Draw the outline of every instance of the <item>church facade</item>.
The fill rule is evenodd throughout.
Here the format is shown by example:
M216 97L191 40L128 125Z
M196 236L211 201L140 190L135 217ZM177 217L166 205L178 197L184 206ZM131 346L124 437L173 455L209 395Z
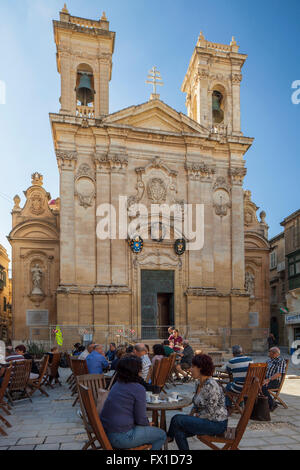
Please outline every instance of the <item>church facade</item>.
M109 114L109 87L115 38L105 14L97 21L74 17L64 8L60 13L60 20L53 22L57 56L57 65L61 80L60 111L49 115L60 180L60 196L54 201L42 186L42 177L37 173L33 175L32 185L25 193L27 201L23 209L17 196L13 210L13 228L9 237L13 251L13 308L15 321L14 336L19 339L31 322L38 330L38 321L30 311L48 311L42 322L63 327L123 326L135 331L136 338L147 339L165 337L165 326L174 324L188 337L218 348L240 343L248 350L261 348L269 329L269 246L264 211L256 218L257 207L251 200L251 193L242 189L246 172L244 156L254 140L242 134L240 120L240 93L241 71L247 56L240 53L234 38L228 46L207 41L201 32L181 88L186 95L187 115L176 111L161 100L158 94L153 93L147 102ZM175 213L169 217L169 229L164 214L156 213L156 223L141 217L141 206L151 212L152 205L176 206L186 218L185 206L201 206L201 227L195 227L203 234L203 245L198 249L188 249L190 240L177 230ZM136 247L130 236L118 237L121 220L129 224L133 219L134 207L143 225L143 235L136 239ZM104 207L116 218L117 237L108 223L108 237L99 236ZM128 198L120 209L120 196ZM192 213L193 226L197 225L196 214Z

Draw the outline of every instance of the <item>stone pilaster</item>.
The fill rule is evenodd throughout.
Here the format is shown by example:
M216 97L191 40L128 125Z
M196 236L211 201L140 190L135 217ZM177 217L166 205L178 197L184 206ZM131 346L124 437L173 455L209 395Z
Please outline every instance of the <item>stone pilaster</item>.
M244 290L245 276L245 259L244 236L244 193L242 185L243 183L243 179L246 173L246 169L242 167L229 168L229 175L231 179L232 189L232 289L240 289Z
M57 150L56 153L58 165L60 173L60 240L60 285L76 285L75 249L75 199L74 176L77 160L77 155L75 151L71 151Z

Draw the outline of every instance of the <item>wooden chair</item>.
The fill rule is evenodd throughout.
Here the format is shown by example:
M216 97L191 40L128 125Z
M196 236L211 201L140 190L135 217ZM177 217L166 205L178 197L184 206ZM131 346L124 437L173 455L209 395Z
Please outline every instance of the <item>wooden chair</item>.
M269 392L276 402L280 404L286 409L288 408L288 406L279 396L281 392L282 387L284 383L288 369L289 363L289 359L287 359L285 360L286 364L286 367L284 375L283 373L282 375L279 387L276 389L268 389Z
M32 401L26 389L28 382L31 370L32 360L22 360L20 361L13 361L12 366L11 377L10 381L6 390L6 394L8 398L10 404L13 405L14 396L16 392L21 392L31 401Z
M70 356L71 369L73 374L76 380L76 377L89 374L87 363L85 359L83 360L71 357ZM79 398L78 395L78 389L77 382L75 382L75 384L73 388L72 389L72 396L76 394L76 397L74 401L72 406L75 406Z
M5 373L3 377L2 384L0 388L0 408L8 415L12 414L8 411L12 409L11 408L8 403L8 402L4 400L5 393L10 380L12 368L12 364L10 364L6 369Z
M225 393L230 399L232 403L232 408L231 413L235 410L241 414L244 413L240 405L244 401L244 397L248 395L249 388L252 383L253 377L258 378L259 384L259 390L261 390L262 386L265 376L267 368L267 363L255 363L253 364L249 364L247 373L243 387L240 393L236 393L227 391Z
M97 411L92 392L90 389L83 385L79 385L79 390L80 400L82 404L89 423L96 440L100 443L102 450L114 450L106 434ZM141 446L133 448L127 449L125 450L149 450L153 447L149 443Z
M76 377L77 386L79 389L79 385L83 385L91 390L95 405L97 402L99 389L105 389L105 384L106 386L105 380L103 374L88 374L84 375ZM99 448L93 443L98 440L93 434L93 430L90 424L83 405L79 392L78 391L79 401L80 401L81 415L88 438L88 442L83 446L82 450L87 450L91 446L95 451Z
M39 376L35 379L31 379L29 378L28 382L28 386L33 389L32 390L29 396L32 396L36 390L38 390L43 394L49 397L48 393L43 389L42 385L42 381L45 379L46 375L47 367L48 367L49 355L45 355L40 365Z
M10 409L9 405L4 401L4 397L11 375L12 368L12 364L10 364L5 371L0 389L0 407L6 414L10 415L9 409ZM0 413L0 418L4 423L7 427L11 427L11 425ZM0 433L5 436L7 436L7 434L4 429L0 426Z
M170 373L170 367L172 362L172 358L169 358L165 357L160 360L156 360L153 367L152 380L152 385L160 387L162 390L168 378Z
M252 378L251 383L248 389L248 396L247 401L239 421L236 428L229 428L225 431L224 436L219 436L199 435L197 436L200 441L208 446L214 450L238 450L238 446L242 438L246 428L251 415L256 398L260 388L259 379L256 377ZM221 449L213 443L218 443L225 444Z
M47 373L43 381L42 385L50 386L53 389L52 382L54 378L56 384L57 382L61 387L61 383L59 380L57 376L58 374L58 370L61 357L61 353L53 353L51 364L48 363Z
M167 382L173 382L172 380L172 376L175 365L176 359L176 353L173 353L168 357L169 361L169 370L165 385L164 386L162 390L165 394L165 388L169 388L167 386Z
M76 381L73 374L71 366L70 354L69 353L65 353L67 362L69 367L71 371L71 373L67 379L66 381L69 385L69 388L72 388L75 380L76 383Z

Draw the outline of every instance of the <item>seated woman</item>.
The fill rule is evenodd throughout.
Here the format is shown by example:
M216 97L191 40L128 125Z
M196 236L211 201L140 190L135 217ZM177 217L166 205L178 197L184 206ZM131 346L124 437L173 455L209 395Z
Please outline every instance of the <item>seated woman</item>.
M154 366L156 360L160 360L164 357L166 356L164 348L162 344L156 344L154 345L153 346L153 351L154 355L152 359L152 366Z
M122 356L123 357L126 353L126 348L124 347L118 347L116 351L116 356L114 360L112 361L111 366L111 370L116 370L118 363Z
M222 389L212 377L214 369L213 361L210 356L202 354L195 356L192 361L192 374L193 378L197 379L196 392L193 398L193 405L190 415L179 414L174 416L171 421L168 433L168 441L171 442L175 439L179 450L189 450L187 438L196 435L219 435L224 433L227 428L228 415L225 405L225 397Z
M132 355L126 355L120 359L117 368L117 379L110 392L105 402L100 417L105 430L113 448L122 449L127 449L147 444L152 444L152 449L157 451L161 449L166 439L166 433L162 430L158 428L150 426L146 413L146 390L139 382L142 369L142 362L139 357Z

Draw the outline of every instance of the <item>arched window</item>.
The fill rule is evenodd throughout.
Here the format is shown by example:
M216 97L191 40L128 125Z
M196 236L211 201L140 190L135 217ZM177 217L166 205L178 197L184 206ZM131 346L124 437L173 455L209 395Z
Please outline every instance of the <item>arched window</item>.
M215 124L219 124L223 122L224 120L224 97L222 93L218 90L214 90L212 94L212 111L213 123Z
M94 96L95 92L94 87L94 79L93 72L90 66L86 64L80 64L77 69L76 86L75 90L76 94L77 106L88 106L92 107L94 103Z

